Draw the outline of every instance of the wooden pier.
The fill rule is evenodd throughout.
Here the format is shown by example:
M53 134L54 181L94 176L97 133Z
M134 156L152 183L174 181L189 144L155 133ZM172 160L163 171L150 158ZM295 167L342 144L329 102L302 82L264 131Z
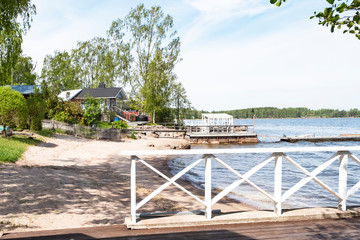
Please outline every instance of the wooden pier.
M302 136L288 137L284 137L279 140L293 143L300 141L316 142L333 141L360 141L360 135L358 134L342 134L344 135L336 136Z
M224 133L192 133L188 134L190 141L190 143L195 144L220 144L251 143L258 143L259 141L256 134L254 133L247 132L243 131L245 132Z

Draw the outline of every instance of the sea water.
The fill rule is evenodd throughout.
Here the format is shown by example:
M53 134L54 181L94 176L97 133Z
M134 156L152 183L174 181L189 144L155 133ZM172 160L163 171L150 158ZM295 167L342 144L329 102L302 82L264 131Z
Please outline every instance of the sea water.
M359 146L360 142L353 141L339 142L321 142L315 143L302 141L295 143L281 142L280 138L284 136L288 137L305 135L318 136L338 136L341 134L360 134L360 118L342 118L332 119L316 118L314 119L259 119L255 120L255 132L259 137L260 143L249 145L234 144L218 145L195 145L191 147L195 149L222 148L269 148L304 147L337 146ZM324 189L314 181L310 181L303 187L283 203L283 208L322 207L336 207L338 203L337 198ZM246 183L243 183L227 196L261 209L273 209L273 203L265 196ZM244 174L250 169L258 164L268 157L271 153L263 154L219 154L215 155L240 173ZM310 172L330 158L335 152L301 152L297 153L286 154ZM212 189L221 190L239 178L214 160L213 162L212 171ZM274 170L274 163L272 162L250 177L250 180L262 188L273 196ZM306 176L291 164L283 159L283 169L282 176L283 186L282 193L286 191ZM335 191L337 192L338 188L338 160L317 176L317 177ZM204 163L198 165L186 174L183 178L200 189L204 189ZM201 155L194 156L180 156L168 162L172 174L175 174L188 165L201 157ZM349 158L348 169L348 189L355 185L360 179L360 166ZM360 191L350 197L347 202L347 206L356 206L360 205ZM234 120L234 125L249 124L253 124L253 120L243 119L238 119ZM353 154L360 159L360 152L354 151Z

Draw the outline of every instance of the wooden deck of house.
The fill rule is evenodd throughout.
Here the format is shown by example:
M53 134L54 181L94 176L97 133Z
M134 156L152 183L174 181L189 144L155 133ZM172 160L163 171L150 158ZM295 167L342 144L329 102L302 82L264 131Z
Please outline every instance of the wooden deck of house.
M350 219L330 219L305 221L258 223L221 225L213 226L202 226L178 228L149 229L145 230L128 230L125 225L117 225L97 227L58 230L40 231L4 234L1 239L13 239L64 240L72 239L76 240L93 239L135 239L139 240L144 239L221 239L288 239L296 240L313 239L359 239L360 233L360 218L352 218Z

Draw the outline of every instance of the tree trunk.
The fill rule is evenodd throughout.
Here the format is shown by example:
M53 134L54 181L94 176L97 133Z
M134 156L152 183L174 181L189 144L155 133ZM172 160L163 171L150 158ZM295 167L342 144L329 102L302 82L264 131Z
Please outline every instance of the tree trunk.
M6 126L4 123L3 128L3 134L5 138L7 137Z
M153 116L151 117L153 117L152 121L155 125L155 109L153 112Z

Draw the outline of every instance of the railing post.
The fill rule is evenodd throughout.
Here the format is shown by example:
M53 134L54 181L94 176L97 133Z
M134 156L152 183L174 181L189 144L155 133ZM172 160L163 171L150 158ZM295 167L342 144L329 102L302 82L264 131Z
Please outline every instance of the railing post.
M347 191L347 170L348 156L347 152L342 152L344 153L341 153L339 168L339 185L338 187L339 191L339 195L341 198L341 200L339 200L338 207L339 210L346 211Z
M274 198L276 201L276 203L274 205L274 211L277 215L281 215L282 213L281 201L282 195L282 154L276 154L275 160L274 177Z
M130 188L131 192L131 218L132 224L136 224L136 163L137 157L135 156L131 156L131 184Z
M211 172L212 170L211 161L211 157L208 155L203 156L205 157L205 200L206 208L205 215L208 220L210 220L212 216L211 215L212 212L211 207L211 197L212 199L211 190L211 180L212 176Z

